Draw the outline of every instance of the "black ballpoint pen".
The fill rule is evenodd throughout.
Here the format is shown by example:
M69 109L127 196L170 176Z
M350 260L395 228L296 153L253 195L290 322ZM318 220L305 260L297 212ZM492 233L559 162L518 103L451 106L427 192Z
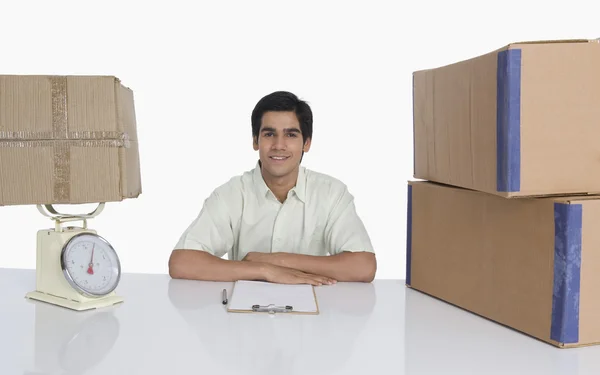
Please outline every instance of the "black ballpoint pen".
M222 304L225 305L226 305L228 301L227 298L227 293L226 289L223 289L222 294Z

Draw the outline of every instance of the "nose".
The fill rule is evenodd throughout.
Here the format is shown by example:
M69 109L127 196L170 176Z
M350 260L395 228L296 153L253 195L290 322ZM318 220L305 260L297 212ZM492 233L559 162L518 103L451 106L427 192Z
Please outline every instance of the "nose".
M282 150L286 148L286 141L284 136L276 136L272 146L272 148L278 150Z

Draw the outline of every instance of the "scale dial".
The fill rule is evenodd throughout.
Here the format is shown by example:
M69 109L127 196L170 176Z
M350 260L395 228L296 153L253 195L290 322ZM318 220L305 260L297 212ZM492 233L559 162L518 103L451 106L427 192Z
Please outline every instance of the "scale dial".
M115 250L105 239L93 233L81 233L74 236L64 244L61 254L61 264L64 275L71 286L80 293L88 297L101 297L109 294L116 288L120 280L121 271L120 262Z

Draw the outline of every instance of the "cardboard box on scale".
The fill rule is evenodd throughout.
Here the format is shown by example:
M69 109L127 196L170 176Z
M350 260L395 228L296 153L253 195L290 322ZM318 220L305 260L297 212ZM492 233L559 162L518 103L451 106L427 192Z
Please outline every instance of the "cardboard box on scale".
M133 92L121 84L118 78L107 76L38 76L0 75L0 205L49 204L78 204L120 201L126 198L134 198L141 194L140 166Z

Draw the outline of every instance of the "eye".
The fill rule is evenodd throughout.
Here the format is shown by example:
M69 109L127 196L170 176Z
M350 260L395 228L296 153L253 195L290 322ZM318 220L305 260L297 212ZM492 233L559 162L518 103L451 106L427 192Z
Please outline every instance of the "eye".
M271 132L265 132L267 133L263 133L265 137L271 136L274 134Z
M293 137L297 137L297 134L295 133L288 133L288 136Z

